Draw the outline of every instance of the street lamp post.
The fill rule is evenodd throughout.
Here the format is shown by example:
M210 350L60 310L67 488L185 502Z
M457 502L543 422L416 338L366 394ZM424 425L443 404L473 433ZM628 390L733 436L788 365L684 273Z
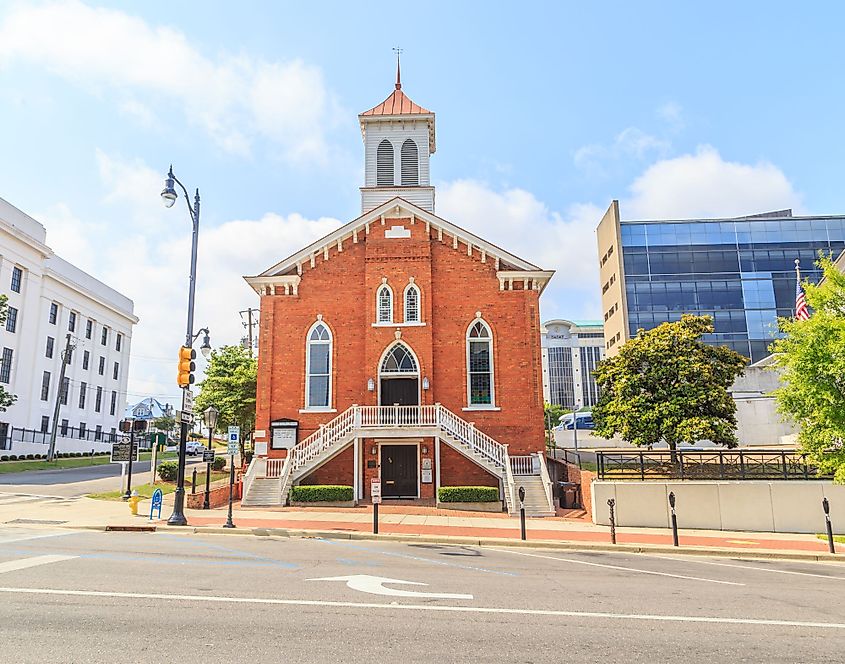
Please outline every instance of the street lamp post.
M208 449L212 451L212 437L213 431L216 426L218 420L219 412L212 404L204 412L205 423L208 428ZM212 467L212 463L207 463L206 484L203 505L204 510L210 509L210 478Z
M161 196L166 207L171 208L179 196L173 185L178 184L184 193L186 202L192 222L192 240L186 336L185 347L191 347L196 337L193 332L196 279L197 249L200 212L200 191L196 189L193 207L190 203L190 199L187 189L174 175L171 166L169 170ZM174 507L172 515L168 518L168 525L187 526L187 520L184 514L186 453L186 444L188 432L188 423L183 420L180 424L180 437L178 462L177 486L174 496ZM201 350L207 358L210 349L208 331L205 329L206 334ZM182 390L190 390L189 385Z

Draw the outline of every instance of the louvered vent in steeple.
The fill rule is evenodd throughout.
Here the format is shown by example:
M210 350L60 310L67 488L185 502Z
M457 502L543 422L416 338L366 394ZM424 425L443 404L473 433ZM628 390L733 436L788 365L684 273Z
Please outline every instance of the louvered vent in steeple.
M377 186L394 186L394 153L392 144L386 138L380 142L377 151Z

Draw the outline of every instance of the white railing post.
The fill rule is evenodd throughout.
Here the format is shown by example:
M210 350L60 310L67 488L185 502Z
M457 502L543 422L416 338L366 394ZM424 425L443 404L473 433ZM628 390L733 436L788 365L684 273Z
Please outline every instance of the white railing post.
M353 426L356 430L361 428L361 409L357 404L353 404L352 408L354 409L354 422Z
M554 511L553 493L552 484L548 470L544 452L538 452L537 457L539 461L540 469L540 474L550 511Z

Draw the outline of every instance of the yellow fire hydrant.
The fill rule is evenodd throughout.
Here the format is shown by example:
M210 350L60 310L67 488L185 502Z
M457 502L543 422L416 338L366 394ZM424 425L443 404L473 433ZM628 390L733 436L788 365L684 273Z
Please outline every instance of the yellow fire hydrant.
M138 495L137 491L133 490L129 499L128 502L132 515L138 515L138 505L141 500L141 496Z

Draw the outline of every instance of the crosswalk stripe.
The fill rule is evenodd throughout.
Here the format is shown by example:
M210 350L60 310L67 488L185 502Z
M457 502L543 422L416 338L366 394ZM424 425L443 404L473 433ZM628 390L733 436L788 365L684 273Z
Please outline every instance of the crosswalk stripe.
M78 556L58 555L43 555L16 560L8 561L0 563L0 573L4 573L38 566L78 558Z

